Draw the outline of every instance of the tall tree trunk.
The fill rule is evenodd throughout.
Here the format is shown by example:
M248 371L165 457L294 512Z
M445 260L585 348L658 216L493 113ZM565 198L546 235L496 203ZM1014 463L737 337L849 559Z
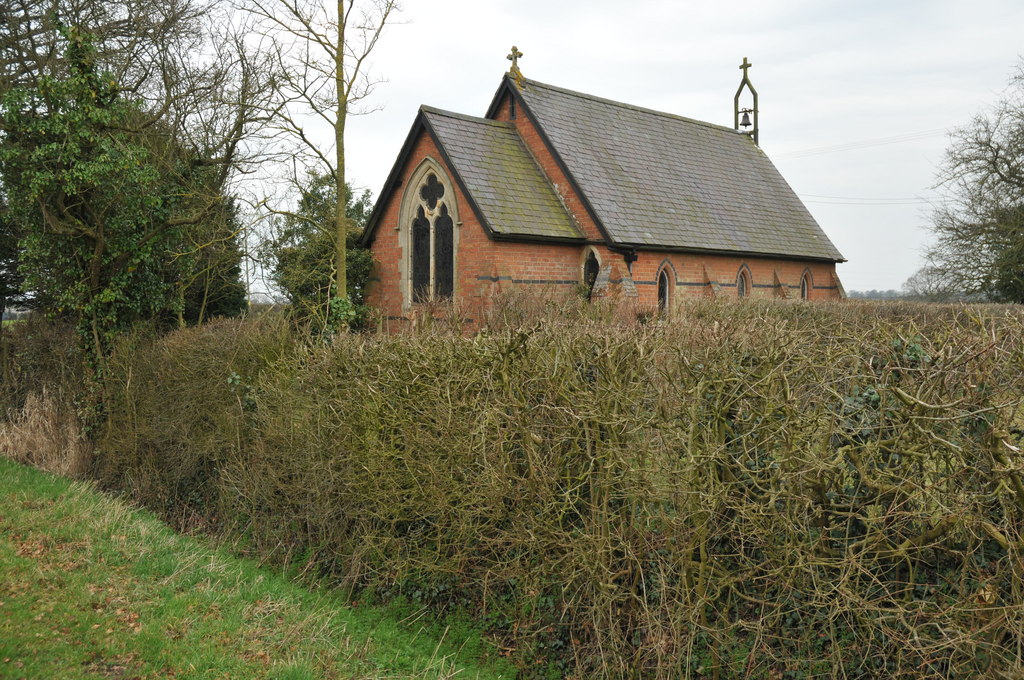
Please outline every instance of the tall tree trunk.
M0 383L7 383L10 379L8 360L8 350L7 343L4 336L4 326L3 315L5 311L7 300L6 296L0 295Z
M344 135L347 111L348 95L344 71L345 37L346 22L345 9L345 0L337 0L338 26L335 72L337 107L337 116L335 126L336 164L336 192L337 200L335 232L336 242L336 297L347 298L346 247L347 223L345 212L345 164Z
M374 48L392 12L398 10L397 0L337 0L334 11L317 0L247 0L251 10L266 25L268 30L282 36L274 39L279 67L290 76L283 81L279 93L288 105L270 108L275 116L280 116L286 129L294 132L308 151L308 159L333 172L338 203L335 216L332 286L334 297L348 299L347 282L346 242L351 223L346 214L346 191L345 131L349 107L368 96L375 84L367 77L365 61ZM289 110L292 103L303 103L316 115L332 122L335 136L335 157L332 162L308 138ZM293 59L288 55L295 38L306 41L310 48L303 58ZM334 78L335 96L328 104L317 96ZM361 112L357 105L353 114Z
M185 328L186 324L184 316L185 300L186 287L184 283L179 282L178 287L178 292L177 296L178 300L176 318L177 316L177 324L179 329Z
M208 304L211 285L211 275L208 270L204 276L204 291L202 301L198 313L196 325L202 325L206 319L206 311Z

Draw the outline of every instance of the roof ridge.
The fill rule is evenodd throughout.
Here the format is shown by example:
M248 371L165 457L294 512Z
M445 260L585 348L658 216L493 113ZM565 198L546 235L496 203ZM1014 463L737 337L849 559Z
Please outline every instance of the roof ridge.
M701 125L708 127L738 134L744 134L732 128L672 113L639 106L553 85L526 78L523 79L527 86L532 85L605 104L616 106L634 111L656 115L668 118Z
M509 128L514 127L511 123L450 111L427 105L420 105L420 112L428 113L471 122L491 125L496 127Z

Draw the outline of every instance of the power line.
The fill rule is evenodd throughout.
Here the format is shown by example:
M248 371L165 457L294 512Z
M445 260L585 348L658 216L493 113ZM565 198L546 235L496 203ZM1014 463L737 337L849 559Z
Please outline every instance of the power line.
M828 146L816 147L774 155L775 159L798 158L822 154L855 150L870 147L915 141L928 138L947 135L948 131L943 128L916 132L886 137L875 138Z
M896 201L853 200L827 200L805 199L802 198L803 202L808 203L828 205L847 205L877 207L903 206L912 205L935 205L941 202L927 199Z
M856 201L884 202L893 201L901 202L910 201L926 201L931 200L918 195L909 197L860 197L844 196L822 195L804 193L800 193L801 196L819 199L830 199Z
M931 201L914 201L902 202L880 203L868 202L846 201L805 200L804 203L827 205L846 205L857 206L882 207L916 205L930 205Z
M892 206L911 205L935 205L945 201L941 198L929 198L921 196L905 197L860 197L804 194L800 194L801 199L806 203L832 205Z

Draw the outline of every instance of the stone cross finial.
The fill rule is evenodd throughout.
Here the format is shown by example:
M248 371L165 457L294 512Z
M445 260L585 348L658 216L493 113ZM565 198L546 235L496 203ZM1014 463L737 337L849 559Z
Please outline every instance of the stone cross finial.
M512 46L511 52L507 57L508 60L512 61L512 68L509 70L513 72L518 71L518 65L517 61L520 57L524 56L522 52L520 52L516 46Z
M743 63L738 67L744 71L744 78L747 78L748 76L747 70L754 65L748 62L747 57L743 57Z
M518 58L522 57L523 53L519 51L516 46L512 46L511 53L507 57L512 63L508 73L512 76L517 86L521 91L524 87L524 78L522 73L518 66Z

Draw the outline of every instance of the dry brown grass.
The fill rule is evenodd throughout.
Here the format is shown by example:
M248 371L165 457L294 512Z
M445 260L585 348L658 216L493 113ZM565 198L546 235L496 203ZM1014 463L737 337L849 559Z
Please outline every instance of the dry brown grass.
M72 407L63 400L52 396L45 387L42 392L29 394L21 411L6 422L0 420L0 456L56 474L75 479L83 479L88 473L92 455L92 447L83 435L79 421Z

